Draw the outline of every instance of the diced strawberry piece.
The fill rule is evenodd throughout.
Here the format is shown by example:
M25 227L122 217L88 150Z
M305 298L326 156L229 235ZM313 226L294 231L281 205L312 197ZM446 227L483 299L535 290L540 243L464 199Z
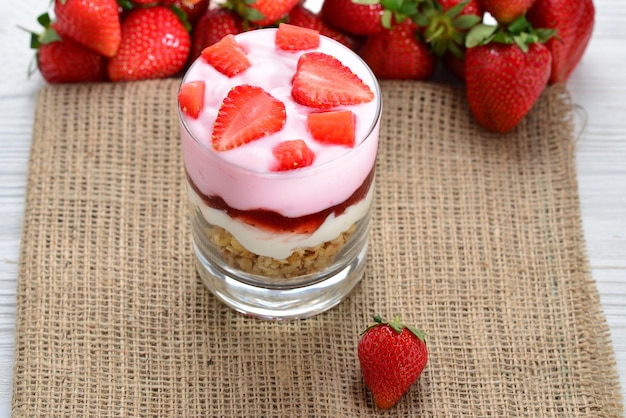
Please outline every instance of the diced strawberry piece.
M204 106L205 81L194 81L182 84L178 96L179 104L182 111L189 116L195 119L197 119Z
M318 52L311 52L301 55L297 65L297 69L292 81L292 96L297 103L311 107L324 109L342 105L351 105L369 102L374 99L374 94L368 85L363 82L351 69L345 66L336 58L330 55Z
M279 49L291 51L305 50L317 48L320 43L319 31L284 23L280 23L276 35L275 43Z
M349 147L353 147L355 143L355 123L356 125L355 115L349 110L339 110L335 111L316 113L310 113L307 118L307 122L308 128L314 139L320 142L329 144L344 145Z
M244 50L236 41L234 35L228 34L218 42L203 49L201 55L207 62L220 72L230 77L237 75L251 66Z
M231 89L220 108L213 128L212 141L213 147L218 151L226 151L276 132L282 129L286 121L286 112L285 105L279 100L275 98L260 87L248 85L239 85Z
M274 171L284 171L296 169L309 166L313 163L315 156L312 150L307 146L306 142L300 139L295 140L290 140L282 142L275 146L272 151L274 156L277 160L278 164L274 169Z

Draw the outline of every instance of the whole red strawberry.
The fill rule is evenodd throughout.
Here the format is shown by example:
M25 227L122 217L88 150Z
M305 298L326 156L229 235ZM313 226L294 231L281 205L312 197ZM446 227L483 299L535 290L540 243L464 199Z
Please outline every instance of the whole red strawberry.
M32 33L31 47L37 50L37 66L44 79L50 83L98 82L107 80L106 67L106 57L74 41L69 37L59 33L47 14L40 15L38 20L44 27L44 32L40 34Z
M369 4L360 4L356 3L351 0L325 0L322 5L321 14L324 21L333 27L353 35L370 35L382 32L385 28L382 23L382 18L384 13L384 9L381 3Z
M466 90L469 106L477 122L481 125L494 132L505 133L513 129L526 115L540 96L546 85L549 78L552 58L550 52L543 44L535 42L529 45L526 53L517 44L491 43L470 48L466 52L465 65Z
M235 35L244 31L244 22L242 18L233 11L225 8L218 7L209 9L202 15L196 24L193 34L192 41L191 58L192 60L198 57L203 49L216 43L229 34Z
M108 77L113 81L126 81L169 77L179 72L184 66L189 55L191 42L190 35L174 12L167 7L158 6L142 9L137 9L130 12L122 24L122 40L117 54L108 62Z
M556 29L558 37L550 39L546 44L553 58L549 83L566 82L570 75L581 59L590 40L594 24L595 9L592 0L537 0L527 14L528 19L536 28L549 28Z
M484 10L490 13L498 22L506 24L513 22L513 21L526 13L530 8L535 0L479 0L480 3Z
M55 12L58 30L69 36L77 42L107 57L112 57L117 53L121 40L121 30L117 4L115 0L55 0Z
M369 36L364 44L359 50L359 54L379 79L409 79L424 80L430 77L435 67L435 58L430 52L427 45L422 41L418 39L415 33L416 28L409 19L391 29L386 29L378 34Z
M411 327L401 324L398 317L389 322L375 315L374 319L376 324L368 328L363 334L358 344L358 356L365 384L371 392L377 406L383 409L388 409L395 405L419 377L427 364L428 352L425 341L425 334Z

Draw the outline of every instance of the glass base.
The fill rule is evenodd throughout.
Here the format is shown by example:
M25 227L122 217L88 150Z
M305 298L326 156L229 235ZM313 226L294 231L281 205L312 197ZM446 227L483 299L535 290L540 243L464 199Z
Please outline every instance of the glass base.
M194 240L194 249L196 256L196 267L206 287L221 301L235 310L246 315L263 319L282 320L307 318L321 313L333 307L346 297L360 281L364 273L367 255L367 244L363 245L360 251L347 264L312 283L290 287L285 285L261 287L239 280L228 272L208 260L202 254Z

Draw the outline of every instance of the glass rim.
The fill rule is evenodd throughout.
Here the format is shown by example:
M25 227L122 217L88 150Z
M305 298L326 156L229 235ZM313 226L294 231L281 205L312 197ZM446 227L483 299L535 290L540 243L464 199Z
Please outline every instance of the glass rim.
M383 106L380 86L378 81L372 70L358 54L339 42L333 39L320 34L320 36L333 43L338 45L347 52L354 55L369 73L374 84L374 92L377 102L375 117L366 132L362 141L354 147L332 160L319 165L304 167L295 170L274 172L276 171L260 172L248 169L238 164L229 161L220 157L212 148L208 147L196 137L189 127L177 99L177 104L178 118L181 125L192 140L208 155L210 159L214 159L221 164L228 166L231 169L258 176L271 178L274 177L281 178L306 176L310 170L315 169L322 170L326 167L333 166L339 163L359 149L364 147L372 136L381 119ZM259 31L276 31L276 28L262 28L240 33L234 37L244 36ZM179 85L179 90L184 83L191 69L202 57L198 57L192 63L185 73Z

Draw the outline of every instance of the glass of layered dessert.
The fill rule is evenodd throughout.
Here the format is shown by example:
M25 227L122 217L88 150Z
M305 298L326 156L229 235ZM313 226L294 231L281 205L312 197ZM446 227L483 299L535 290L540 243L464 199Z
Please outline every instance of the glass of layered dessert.
M206 286L217 298L238 311L256 317L276 319L305 318L322 312L338 304L362 278L366 262L368 229L372 201L379 128L382 107L379 87L373 74L360 58L344 46L311 30L282 24L277 28L256 30L225 38L204 50L185 75L178 95L183 155L191 213L191 228L198 272Z

